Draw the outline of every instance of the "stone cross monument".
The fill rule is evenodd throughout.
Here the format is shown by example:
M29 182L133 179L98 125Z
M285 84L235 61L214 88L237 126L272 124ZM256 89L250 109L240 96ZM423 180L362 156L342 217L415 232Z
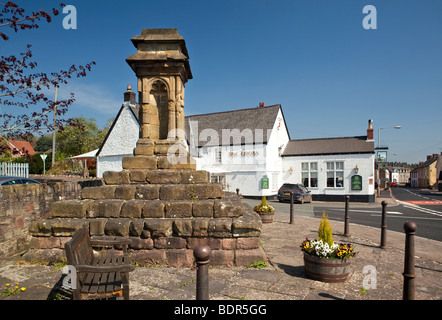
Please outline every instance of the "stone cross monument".
M129 254L131 260L140 263L156 263L177 267L190 266L194 264L193 249L198 244L209 245L212 251L210 263L214 265L246 265L267 259L265 253L259 245L262 225L260 217L249 207L244 205L236 194L224 192L221 184L210 183L209 171L198 170L185 148L184 119L184 84L192 78L188 55L184 40L175 29L144 29L141 34L131 39L138 51L126 60L138 78L140 135L132 156L124 157L122 163L123 171L106 171L103 175L103 185L83 188L80 199L57 201L52 204L49 216L33 222L29 229L31 237L30 256L54 255L55 250L63 254L62 248L76 230L86 225L91 236L122 237L130 239Z

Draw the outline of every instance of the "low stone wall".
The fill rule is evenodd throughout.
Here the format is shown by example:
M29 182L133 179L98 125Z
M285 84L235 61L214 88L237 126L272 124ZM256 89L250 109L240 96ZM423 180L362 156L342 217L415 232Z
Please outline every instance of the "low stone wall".
M29 227L33 222L50 217L50 206L53 202L66 199L78 199L81 194L82 186L87 185L101 183L99 180L83 181L71 181L53 180L47 179L41 184L34 184L3 186L0 187L0 259L10 258L15 255L25 252L30 248L32 237L29 232Z

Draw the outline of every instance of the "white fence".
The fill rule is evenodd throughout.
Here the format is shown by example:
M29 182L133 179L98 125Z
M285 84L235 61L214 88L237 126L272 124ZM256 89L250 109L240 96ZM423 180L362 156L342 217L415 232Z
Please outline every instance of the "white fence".
M28 178L29 174L29 164L27 163L7 163L1 162L0 165L0 176L14 176Z

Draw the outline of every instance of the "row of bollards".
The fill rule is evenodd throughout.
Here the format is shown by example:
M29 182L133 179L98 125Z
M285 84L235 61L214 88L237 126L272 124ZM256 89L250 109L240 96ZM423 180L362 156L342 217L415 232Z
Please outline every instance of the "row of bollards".
M405 245L403 281L403 300L415 300L414 292L415 284L414 285L415 273L415 261L414 238L417 228L416 222L406 222L404 225L404 230L406 234ZM387 223L386 219L387 213L387 201L382 201L381 235L380 246L381 249L387 249ZM348 237L350 236L349 225L349 203L350 197L345 195L345 206L344 229L344 236Z

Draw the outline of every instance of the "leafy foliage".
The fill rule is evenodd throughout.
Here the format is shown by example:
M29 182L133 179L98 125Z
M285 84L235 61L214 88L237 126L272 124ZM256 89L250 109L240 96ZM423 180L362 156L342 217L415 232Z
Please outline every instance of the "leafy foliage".
M321 219L319 228L318 233L318 238L329 245L330 246L332 246L334 242L332 235L332 229L329 221L327 216L324 211Z
M4 112L0 116L0 135L4 138L16 138L27 139L33 131L42 134L41 129L53 130L54 126L60 128L67 124L72 124L71 120L61 118L67 111L71 104L75 101L73 92L70 94L70 98L62 100L56 102L44 92L55 88L62 84L67 84L72 77L85 77L95 63L93 61L83 66L73 65L67 69L49 73L39 71L37 62L32 60L31 44L27 44L25 51L18 55L0 56L0 106ZM0 27L12 28L16 33L26 29L37 29L40 20L52 21L52 16L59 15L59 9L54 8L50 11L39 10L28 15L25 10L9 0L6 4L0 3L0 7L4 7L0 12ZM48 116L56 111L57 119L55 125ZM0 31L0 38L7 42L9 36ZM63 8L65 4L60 4L59 8Z

